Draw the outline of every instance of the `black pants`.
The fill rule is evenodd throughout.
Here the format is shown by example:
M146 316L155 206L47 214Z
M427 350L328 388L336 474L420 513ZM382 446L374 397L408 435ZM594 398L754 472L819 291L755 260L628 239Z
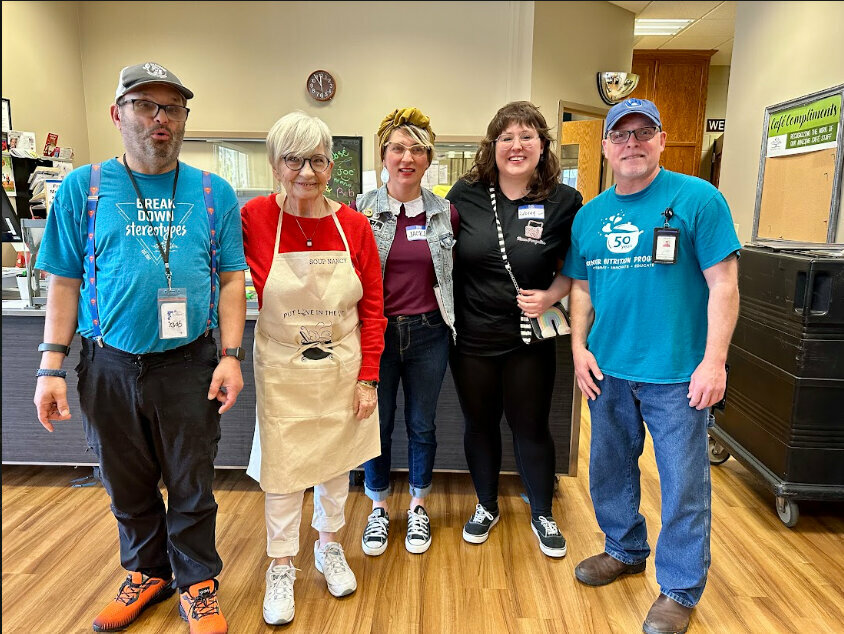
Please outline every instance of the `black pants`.
M546 340L498 356L474 356L463 354L456 348L451 354L451 369L465 421L464 449L479 502L486 507L497 508L498 480L502 456L500 421L503 412L512 432L516 463L529 498L532 514L550 517L555 475L555 450L549 427L549 418L556 366L555 340Z
M209 335L169 352L134 355L83 338L81 359L77 368L79 394L87 441L99 460L103 482L112 502L111 508L118 523L122 567L165 579L173 572L178 586L186 586L217 576L223 567L215 546L215 533L217 505L212 492L215 459L220 433L219 402L207 400L207 392L217 361L217 348L213 337ZM166 510L158 485L161 478L169 492Z

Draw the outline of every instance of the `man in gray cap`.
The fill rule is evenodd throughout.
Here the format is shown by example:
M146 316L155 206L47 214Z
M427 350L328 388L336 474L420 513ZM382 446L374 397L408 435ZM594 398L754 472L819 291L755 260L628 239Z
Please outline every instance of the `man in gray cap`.
M42 355L34 400L41 425L53 432L52 421L70 419L63 361L75 332L81 334L82 352L77 370L79 396L87 442L99 460L101 474L119 529L121 564L129 573L118 594L92 622L95 631L123 630L148 606L170 597L178 586L180 611L193 632L227 632L216 594L222 563L215 546L216 504L212 491L221 413L233 406L242 387L240 346L245 322L244 259L238 204L233 190L223 179L178 162L192 93L170 70L151 62L122 69L110 118L121 133L125 152L120 158L78 168L65 177L51 208L36 266L51 273ZM220 359L212 330L219 325L223 355ZM160 478L169 492L166 510L158 485Z
M622 575L643 572L650 552L644 517L639 513L640 491L639 458L643 451L646 424L652 436L661 487L662 525L654 561L660 593L644 621L643 630L649 634L685 632L705 586L710 559L710 487L707 442L708 408L723 398L726 379L725 360L738 312L737 259L739 244L726 201L712 185L698 178L668 171L658 164L667 139L656 104L644 99L628 99L610 109L605 122L603 151L614 173L616 184L585 205L574 219L571 246L562 272L574 279L570 298L573 360L578 385L589 400L592 424L590 468L590 490L599 526L605 534L604 552L582 561L574 571L579 582L594 586L606 585Z

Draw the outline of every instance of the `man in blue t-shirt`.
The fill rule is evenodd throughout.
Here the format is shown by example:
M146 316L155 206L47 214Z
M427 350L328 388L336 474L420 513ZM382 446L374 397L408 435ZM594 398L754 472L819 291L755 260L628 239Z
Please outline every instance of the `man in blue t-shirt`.
M706 181L659 168L667 137L657 107L648 100L628 99L610 109L605 122L603 151L614 173L616 185L586 204L574 219L571 246L562 272L574 279L570 298L573 360L578 384L589 400L592 424L590 490L598 522L605 535L605 552L582 561L574 571L579 581L592 586L606 585L623 574L643 572L650 552L644 518L640 513L640 473L637 463L644 446L644 422L652 435L662 494L662 522L655 562L660 594L648 613L642 629L649 634L686 631L692 611L703 593L710 561L710 487L707 442L708 408L723 398L726 381L725 360L738 312L737 253L740 247L725 198Z
M36 267L51 273L41 364L34 401L43 427L53 432L51 421L70 419L63 363L75 331L81 334L82 354L77 368L80 403L87 442L97 457L119 529L121 564L129 572L116 597L92 622L95 632L123 629L148 606L169 597L178 586L180 611L192 631L225 632L227 627L216 600L217 579L223 565L215 547L216 505L212 490L221 414L233 406L243 385L240 366L245 315L244 256L238 206L234 191L224 180L178 162L189 110L185 104L194 95L168 70L152 62L122 69L110 118L123 135L123 157L73 170L64 180L52 205ZM219 326L223 355L219 361L212 329ZM169 493L166 510L157 484L162 479Z

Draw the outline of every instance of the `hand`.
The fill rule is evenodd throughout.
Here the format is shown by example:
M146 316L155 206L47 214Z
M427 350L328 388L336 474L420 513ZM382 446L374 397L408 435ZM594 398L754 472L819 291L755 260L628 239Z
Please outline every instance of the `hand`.
M71 415L67 401L67 387L66 380L56 377L43 376L38 378L34 401L37 411L37 417L47 431L54 432L54 427L49 420L70 420Z
M359 383L356 384L353 406L353 412L356 416L358 420L363 420L369 417L374 411L377 404L377 388Z
M207 397L209 401L215 399L224 404L219 408L218 413L222 414L234 405L243 386L243 380L239 361L232 357L223 357L219 362L213 374Z
M525 314L528 318L537 318L554 304L556 300L548 291L540 290L530 290L522 289L517 297L517 305Z
M726 370L723 363L712 362L704 359L697 367L692 375L687 396L690 400L689 405L699 410L703 410L717 403L723 398L726 387Z
M579 386L584 395L590 400L595 400L601 392L594 379L603 380L603 375L599 368L596 360L594 356L589 350L583 347L572 348L575 375Z

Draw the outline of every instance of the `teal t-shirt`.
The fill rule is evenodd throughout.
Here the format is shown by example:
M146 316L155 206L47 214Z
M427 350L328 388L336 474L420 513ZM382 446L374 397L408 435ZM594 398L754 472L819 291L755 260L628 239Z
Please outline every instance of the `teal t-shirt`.
M571 245L562 272L573 278L587 281L596 316L587 343L602 372L618 378L653 383L675 383L688 381L704 355L707 331L708 286L702 272L740 249L728 205L721 193L705 180L662 169L647 188L632 195L617 195L614 187L604 192L583 207L573 221ZM653 264L652 259L654 228L664 226L663 212L670 206L674 213L668 225L680 230L676 264Z
M160 339L157 316L158 289L167 287L162 257L153 234L158 234L164 248L175 170L159 175L133 174L146 204L146 213L122 164L113 158L103 164L95 231L97 298L104 343L132 354L166 351L193 341L205 331L209 311L211 283L209 222L202 190L202 171L181 163L173 213L170 258L173 288L187 288L188 308L188 337L181 339ZM38 256L38 268L60 276L82 280L78 314L78 332L87 338L93 336L93 325L89 307L86 268L87 228L86 201L91 169L89 164L73 171L62 182L51 208ZM226 272L246 269L238 204L232 186L214 174L212 184L218 245L217 258L218 271ZM219 298L219 277L215 273L216 298ZM212 327L217 325L217 310L214 306Z

